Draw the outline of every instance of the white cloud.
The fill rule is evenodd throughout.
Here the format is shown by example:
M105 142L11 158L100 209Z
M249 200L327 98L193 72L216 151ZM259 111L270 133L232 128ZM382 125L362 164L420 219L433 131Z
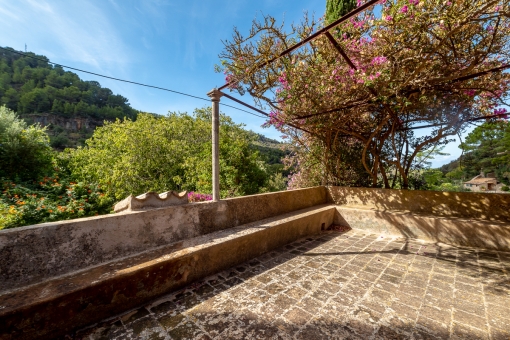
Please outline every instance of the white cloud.
M129 61L126 49L114 25L105 13L105 2L100 6L88 1L55 1L49 2L42 0L22 0L14 2L7 0L0 0L0 13L10 13L2 18L7 27L11 27L8 35L2 37L2 45L20 49L27 42L30 51L37 53L44 51L49 58L62 62L79 63L93 66L95 70L105 71L115 66L125 65Z

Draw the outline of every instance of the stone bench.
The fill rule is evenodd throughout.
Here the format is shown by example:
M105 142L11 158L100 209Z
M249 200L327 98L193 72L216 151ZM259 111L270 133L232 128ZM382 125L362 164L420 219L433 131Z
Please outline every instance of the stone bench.
M139 253L99 264L57 277L49 278L34 284L0 293L0 339L20 339L53 338L128 310L209 275L243 262L303 237L316 234L333 223L336 208L332 205L323 204L223 230L172 243Z
M354 205L336 206L335 223L355 229L377 234L384 234L390 236L399 236L409 239L418 239L431 242L437 242L458 246L475 247L503 251L510 251L510 223L503 221L494 221L481 219L450 216L435 216L430 214L401 210L382 210Z

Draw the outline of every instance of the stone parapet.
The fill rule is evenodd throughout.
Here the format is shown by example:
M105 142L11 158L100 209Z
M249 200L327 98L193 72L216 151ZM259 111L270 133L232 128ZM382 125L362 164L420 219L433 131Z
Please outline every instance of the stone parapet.
M137 211L64 221L46 223L0 231L0 292L43 281L47 279L97 265L183 240L199 236L322 204L327 203L327 192L324 186L304 189L240 197L214 202L204 202L180 205L142 211Z
M243 262L304 237L315 235L333 222L334 207L330 205L323 205L297 211L196 237L164 246L132 256L102 264L98 266L9 292L0 293L0 339L52 339L103 319L128 310L168 292L182 287L202 278Z
M363 208L378 211L402 211L439 217L457 217L471 219L480 219L492 221L498 221L510 223L510 194L488 193L460 192L424 191L414 190L400 190L369 188L339 187L328 187L329 199L337 205Z
M336 206L335 224L346 226L358 230L390 236L403 237L407 239L418 239L431 242L438 242L456 246L475 247L486 249L504 251L510 251L510 225L506 222L454 217L445 217L439 218L432 215L426 215L400 211L381 211L345 206Z

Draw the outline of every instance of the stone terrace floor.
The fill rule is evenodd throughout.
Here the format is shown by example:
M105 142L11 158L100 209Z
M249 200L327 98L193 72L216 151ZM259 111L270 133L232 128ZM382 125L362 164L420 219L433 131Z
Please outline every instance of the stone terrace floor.
M298 241L191 285L136 310L65 337L79 339L340 339L510 339L510 253L461 248L412 240L389 238L352 230L344 233L329 231L317 236Z

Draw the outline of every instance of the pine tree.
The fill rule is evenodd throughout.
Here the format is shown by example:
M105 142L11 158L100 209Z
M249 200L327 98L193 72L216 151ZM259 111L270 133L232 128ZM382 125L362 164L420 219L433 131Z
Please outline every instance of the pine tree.
M357 3L356 0L327 0L326 7L326 13L325 17L327 25L337 20L357 7Z

